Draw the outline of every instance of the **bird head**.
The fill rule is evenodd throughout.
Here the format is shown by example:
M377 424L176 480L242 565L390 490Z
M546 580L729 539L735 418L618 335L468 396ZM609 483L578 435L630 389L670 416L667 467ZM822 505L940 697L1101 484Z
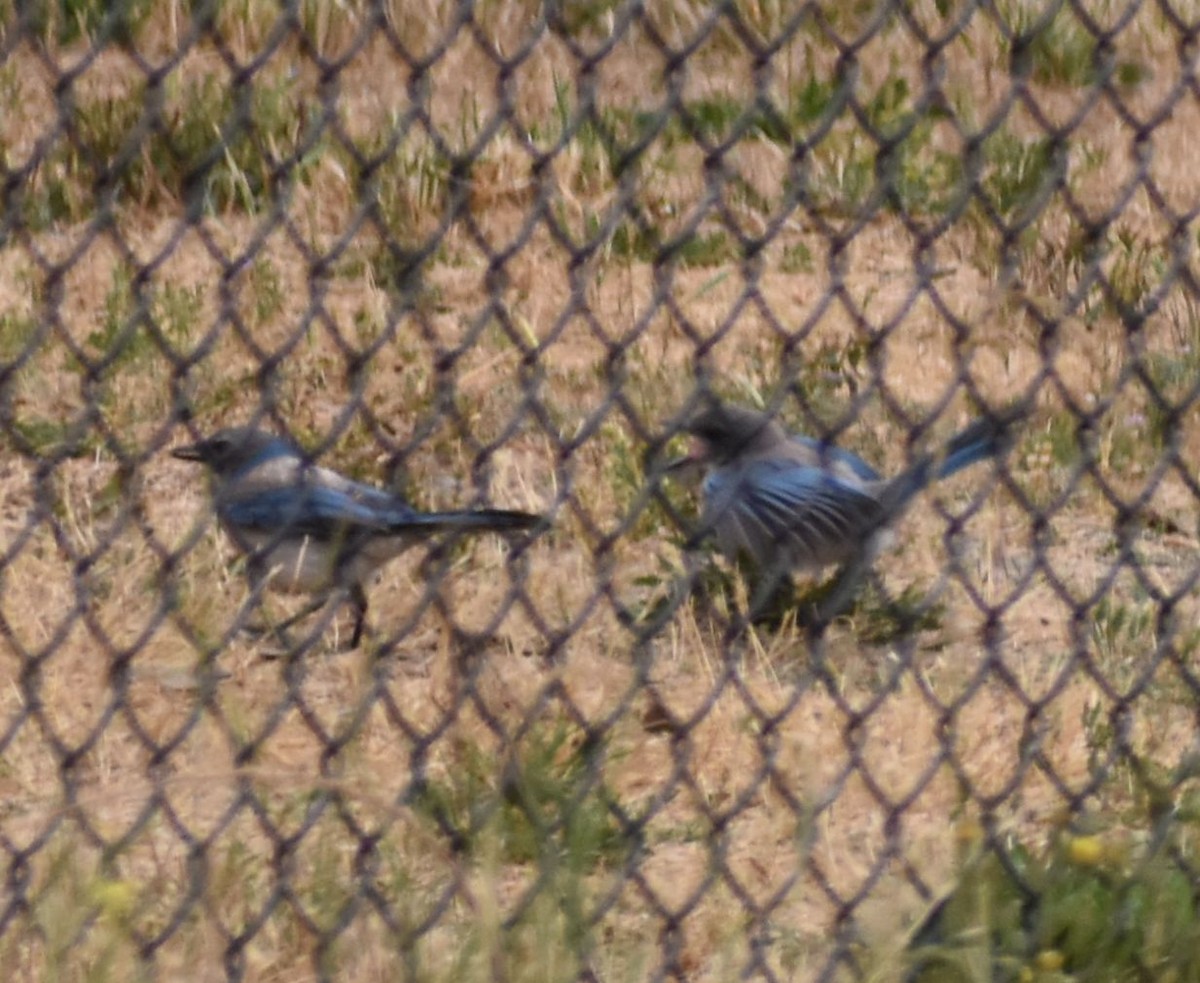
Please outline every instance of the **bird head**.
M786 434L780 424L769 416L742 408L717 403L701 411L686 424L685 429L693 438L689 454L671 465L671 469L698 464L724 465L743 455L765 451L779 443L787 440Z
M268 432L248 427L225 428L196 443L173 449L171 454L178 459L202 463L219 475L231 475L260 464L270 458L282 455L295 455L296 451L282 438Z

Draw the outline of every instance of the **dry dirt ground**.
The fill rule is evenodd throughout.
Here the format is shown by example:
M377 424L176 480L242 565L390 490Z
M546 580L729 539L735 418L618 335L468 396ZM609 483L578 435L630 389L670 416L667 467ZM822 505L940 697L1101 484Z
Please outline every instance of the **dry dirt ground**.
M774 5L736 4L744 29L690 2L654 3L631 25L603 4L576 30L582 52L545 30L531 36L532 8L502 0L458 27L452 3L392 4L388 30L413 53L440 52L422 73L379 31L360 44L355 5L304 10L311 43L272 34L272 4L226 5L215 28L235 59L275 46L255 71L256 84L286 80L305 108L331 100L338 120L278 209L229 207L191 218L170 186L124 189L104 229L86 217L94 172L21 172L28 195L59 181L84 207L0 239L0 324L35 324L26 363L3 376L5 417L30 427L76 424L87 450L46 467L11 441L0 459L0 734L0 830L9 872L0 952L29 979L82 975L64 945L125 979L145 946L164 979L305 979L391 979L410 932L404 978L567 978L578 973L558 895L511 929L505 920L551 888L496 842L464 856L414 803L414 769L449 788L478 756L496 767L541 728L567 727L566 756L589 726L602 736L602 782L628 815L648 813L637 858L588 867L578 903L598 909L585 962L602 979L724 980L769 969L783 979L815 979L849 931L871 951L892 945L952 874L956 829L973 816L1035 844L1058 826L1114 748L1171 767L1195 726L1190 669L1197 501L1189 484L1200 443L1194 412L1179 413L1174 458L1150 434L1153 400L1136 374L1153 356L1191 367L1198 107L1191 62L1169 20L1149 4L1113 38L1116 53L1147 71L1103 94L1052 79L1016 83L997 21L978 10L936 60L939 93L977 129L999 117L1021 139L1067 123L1070 192L1051 196L1002 265L999 233L973 209L950 217L795 207L789 146L749 137L705 150L696 139L652 140L638 166L622 174L571 117L589 81L599 114L723 100L750 107L757 87L783 101L803 78L832 79L837 49L809 24L757 68L738 32L778 32L786 22ZM940 614L919 633L868 642L862 607L813 651L793 623L723 641L723 602L684 604L645 647L615 610L649 608L683 568L679 532L643 490L643 453L683 412L701 370L731 399L755 404L796 379L851 416L840 439L889 473L913 453L903 412L943 439L985 404L1026 397L1032 413L1004 468L976 467L919 500L876 569L889 593L934 593ZM459 546L429 592L416 553L387 566L370 591L375 639L357 654L332 653L342 621L302 660L264 659L271 643L238 635L202 655L230 626L247 592L194 471L165 452L190 434L174 412L186 400L199 431L249 419L265 404L258 370L270 360L273 413L334 465L383 483L394 464L422 507L487 502L546 513L554 522L518 559L494 537ZM56 79L70 69L69 97L86 109L124 98L145 75L132 56L75 43L3 47L0 145L10 172L68 142ZM667 264L601 235L623 200L664 234L772 236L758 258ZM132 267L162 322L170 297L189 299L169 356L155 346L88 372ZM899 78L913 96L930 90L914 23L897 17L854 53L860 99ZM400 143L384 228L361 215L365 184L330 143L369 142L419 112ZM1101 270L1159 296L1136 335L1086 284L1078 243L1088 222L1099 228ZM137 50L161 65L187 40L185 6L165 4L138 29ZM438 236L414 289L380 273L381 230L410 245ZM169 84L234 75L208 34L172 65ZM469 176L438 177L430 132L457 152L479 141ZM830 183L861 131L813 165ZM1097 414L1082 457L1074 447L1073 412ZM872 23L867 8L829 21L848 36ZM965 139L940 121L929 145L953 152ZM676 46L705 35L676 67L654 37ZM916 3L913 17L946 31L933 3ZM354 353L378 341L366 373L353 375ZM326 85L313 53L342 62ZM1121 526L1119 501L1136 502L1140 521ZM782 410L794 427L807 421L791 397ZM598 247L574 254L561 229ZM686 504L694 489L670 483L670 500Z

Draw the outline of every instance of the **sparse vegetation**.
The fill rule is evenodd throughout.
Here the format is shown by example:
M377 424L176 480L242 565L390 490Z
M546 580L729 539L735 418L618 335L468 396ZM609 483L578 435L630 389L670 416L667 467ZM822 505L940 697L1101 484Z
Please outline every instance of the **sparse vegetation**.
M636 14L610 1L456 3L0 1L0 661L0 795L10 866L0 962L15 979L282 978L473 980L811 979L831 972L932 980L1097 978L1099 960L1134 979L1192 975L1194 901L1176 862L1194 857L1190 779L1177 759L1195 731L1195 461L1200 458L1200 335L1193 289L1194 121L1186 99L1164 112L1184 40L1156 7L1138 8L1101 42L1076 7L1013 3L973 13L953 0L808 4L649 2ZM859 602L814 645L795 602L815 599L803 577L772 625L742 625L753 588L726 563L700 565L691 596L679 596L698 483L678 477L650 490L668 434L700 378L739 404L777 405L789 429L830 433L888 475L979 410L1025 394L1033 411L998 479L977 468L915 501ZM496 537L391 563L369 590L378 635L363 653L265 661L265 643L233 631L247 591L197 480L163 453L183 432L261 418L324 450L322 460L437 509L475 502L550 512L554 527L519 554ZM989 855L956 856L950 824L986 800L995 825ZM921 918L933 886L953 883L948 902L898 956L889 931ZM1107 832L1066 837L1059 822L1086 802ZM1027 918L1008 874L1019 867L1042 899Z
M967 983L996 977L1026 980L1138 980L1148 975L1157 978L1186 978L1196 972L1196 900L1193 883L1195 817L1189 813L1172 832L1162 816L1151 815L1135 826L1075 834L1064 831L1045 849L1015 840L996 842L970 841L964 850L955 889L935 905L914 933L906 954L907 978L915 983Z
M418 812L428 816L454 849L473 854L492 849L503 863L532 864L543 870L563 864L574 875L586 874L597 865L619 863L630 849L616 819L621 809L600 780L602 750L561 722L557 727L535 726L527 732L519 746L498 769L495 755L476 747L462 747L460 767L443 780L427 779L418 798Z

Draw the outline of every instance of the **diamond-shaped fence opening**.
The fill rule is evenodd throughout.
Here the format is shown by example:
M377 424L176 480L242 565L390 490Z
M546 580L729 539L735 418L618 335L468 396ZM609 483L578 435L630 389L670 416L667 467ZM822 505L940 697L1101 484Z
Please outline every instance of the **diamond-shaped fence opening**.
M1200 302L1195 276L1197 87L1194 6L1157 2L494 2L0 0L0 856L0 963L14 979L797 980L1166 979L1196 976L1197 486Z

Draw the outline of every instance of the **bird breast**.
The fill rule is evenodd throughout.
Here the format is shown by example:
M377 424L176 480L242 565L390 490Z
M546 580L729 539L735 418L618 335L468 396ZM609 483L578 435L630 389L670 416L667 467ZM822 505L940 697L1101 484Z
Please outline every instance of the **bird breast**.
M333 544L308 536L288 538L275 542L275 537L264 535L248 535L243 532L238 538L241 547L255 556L267 573L271 589L284 593L319 593L333 587L365 582L379 566L403 552L411 544L403 536L376 536L356 546L349 543Z

